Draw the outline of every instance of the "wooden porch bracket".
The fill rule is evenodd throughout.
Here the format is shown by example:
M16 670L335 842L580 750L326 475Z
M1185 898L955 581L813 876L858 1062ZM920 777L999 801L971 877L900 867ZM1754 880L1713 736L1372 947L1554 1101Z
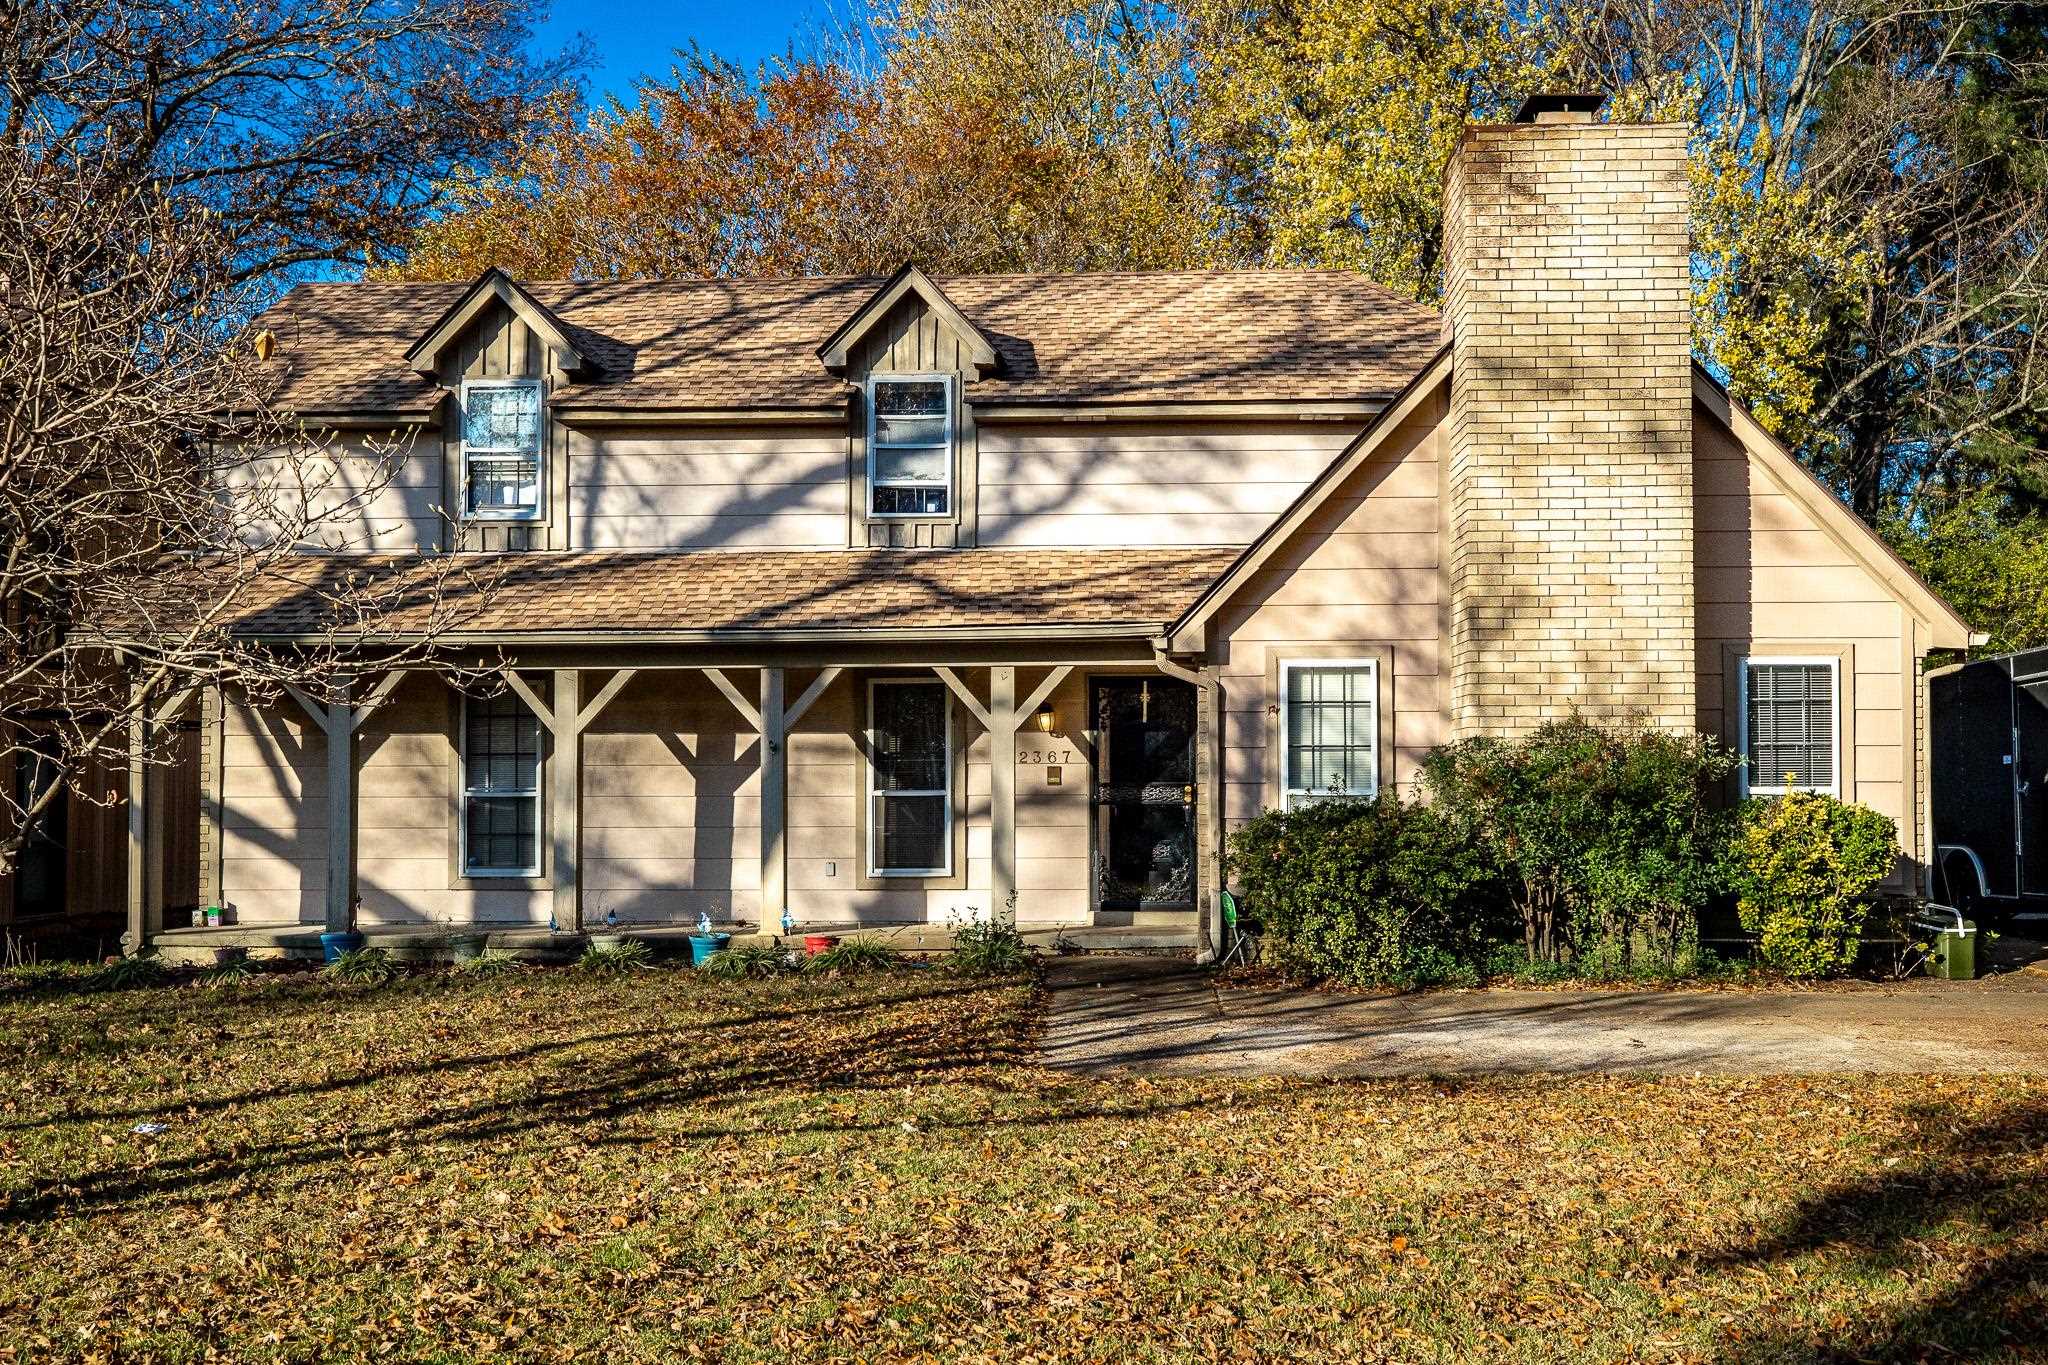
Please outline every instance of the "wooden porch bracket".
M412 669L394 669L385 673L357 704L351 700L354 679L338 679L334 699L324 705L289 683L284 688L324 733L326 748L327 853L324 922L326 933L346 932L352 924L356 887L355 824L358 777L354 741L363 723L387 700Z

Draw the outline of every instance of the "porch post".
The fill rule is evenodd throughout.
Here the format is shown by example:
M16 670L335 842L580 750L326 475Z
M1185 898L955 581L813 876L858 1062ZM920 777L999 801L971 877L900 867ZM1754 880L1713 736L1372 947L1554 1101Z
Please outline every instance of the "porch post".
M785 832L787 780L785 674L781 667L765 667L761 670L758 716L760 743L760 888L759 933L773 936L782 933L781 918L787 906L787 850Z
M355 714L350 699L351 680L344 678L336 680L334 699L328 703L323 727L326 737L327 852L324 915L326 932L346 932L352 925L355 884L354 830L357 778L354 750Z
M991 777L991 918L997 922L1016 923L1016 668L1000 664L991 669L990 701L988 711Z
M123 949L128 956L140 953L146 946L148 916L147 911L146 834L147 774L144 759L147 731L147 718L139 708L131 715L129 726L127 794L127 926L123 938Z
M580 669L554 669L552 691L552 746L548 767L550 829L552 833L552 916L562 933L582 933L580 886L580 811L581 725Z

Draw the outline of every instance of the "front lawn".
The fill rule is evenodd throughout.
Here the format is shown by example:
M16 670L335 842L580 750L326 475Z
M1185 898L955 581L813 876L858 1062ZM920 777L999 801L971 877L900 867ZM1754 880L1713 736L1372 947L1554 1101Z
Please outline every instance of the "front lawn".
M916 971L852 981L712 982L669 970L609 980L555 970L484 979L440 974L351 988L304 976L220 991L184 985L102 994L0 990L0 1358L737 1359L896 1358L1556 1360L2042 1358L2048 1351L2048 1081L2018 1079L1653 1079L1342 1083L1098 1080L1048 1073L1030 1063L1031 989Z

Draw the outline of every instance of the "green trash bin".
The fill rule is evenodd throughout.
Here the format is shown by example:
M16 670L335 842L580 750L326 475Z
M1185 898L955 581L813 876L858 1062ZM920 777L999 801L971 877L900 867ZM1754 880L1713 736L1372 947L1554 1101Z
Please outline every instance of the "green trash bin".
M1957 912L1944 907L1928 906L1927 910L1939 912L1915 918L1915 928L1928 937L1929 950L1926 962L1927 973L1933 977L1952 980L1972 980L1976 974L1976 952L1978 933L1976 925Z

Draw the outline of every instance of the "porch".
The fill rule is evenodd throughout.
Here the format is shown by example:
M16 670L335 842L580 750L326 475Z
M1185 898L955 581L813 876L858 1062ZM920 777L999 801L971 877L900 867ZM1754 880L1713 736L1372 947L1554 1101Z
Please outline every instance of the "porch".
M607 927L659 942L691 931L701 914L737 937L862 933L914 952L944 951L958 921L1000 916L1042 949L1207 949L1215 940L1221 749L1214 675L1125 640L979 642L941 656L885 641L857 650L784 649L770 662L706 650L530 648L454 660L462 673L418 667L366 670L342 696L293 695L269 708L221 692L179 700L151 723L174 724L184 706L200 712L196 820L166 814L170 785L148 770L131 772L130 841L143 875L130 877L128 943L195 960L232 945L266 956L312 956L322 931L353 928L400 956L433 956L453 934L484 934L491 946L535 956L569 955ZM197 827L201 904L224 906L226 925L195 929L167 907L162 865L172 831ZM480 736L502 736L530 716L532 780L478 781ZM876 708L896 688L942 717L943 737L884 734ZM479 807L530 852L478 861L478 844L494 837ZM907 746L944 778L889 777ZM483 722L472 711L483 694L496 695Z

